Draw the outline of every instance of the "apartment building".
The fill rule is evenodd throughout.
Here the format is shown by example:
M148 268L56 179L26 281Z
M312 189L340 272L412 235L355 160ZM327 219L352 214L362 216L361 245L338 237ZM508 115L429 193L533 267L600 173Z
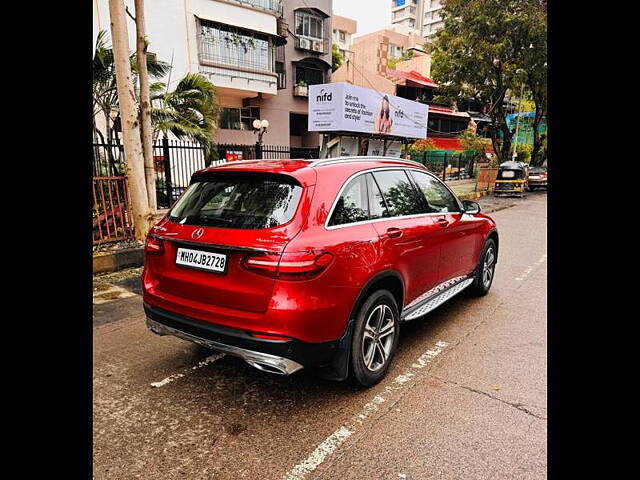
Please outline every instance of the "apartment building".
M391 0L392 22L395 25L400 25L408 29L412 33L428 39L444 26L440 13L442 7L441 0Z
M197 72L205 76L215 85L221 110L218 129L214 140L218 143L254 144L256 140L251 124L256 118L269 120L271 126L264 137L265 144L285 146L317 147L319 140L317 134L309 134L306 130L307 99L296 85L330 82L331 71L331 24L332 0L154 0L146 3L146 25L150 51L160 59L173 65L170 82L172 88L186 73ZM94 0L94 31L104 29L110 32L108 0ZM128 24L130 49L135 50L135 26L132 21ZM130 12L134 12L134 0L124 0Z
M333 15L332 19L333 31L333 43L337 45L340 55L345 59L350 58L353 39L353 35L357 32L357 21L344 17Z

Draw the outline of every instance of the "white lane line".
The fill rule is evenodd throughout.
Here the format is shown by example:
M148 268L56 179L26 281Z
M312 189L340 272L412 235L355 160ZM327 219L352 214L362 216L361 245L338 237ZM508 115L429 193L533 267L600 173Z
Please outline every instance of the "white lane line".
M547 257L547 256L546 252L538 261L531 265L527 267L523 274L515 279L517 281L522 281L528 277L535 268L545 262Z
M283 478L287 480L301 480L323 463L328 456L332 453L348 438L356 432L358 427L362 425L372 414L378 410L380 405L388 401L386 397L388 393L395 392L402 389L416 374L418 370L423 368L444 350L448 344L439 340L434 348L427 351L418 358L405 373L397 376L390 384L385 387L383 392L374 396L371 400L364 405L360 412L352 417L350 421L340 427L330 435L304 460L291 469Z
M217 353L210 356L201 361L195 366L191 367L191 371L193 371L203 367L218 360L226 355L223 353ZM179 373L170 376L158 382L154 382L150 384L152 387L159 388L168 384L176 380L185 376L185 373Z

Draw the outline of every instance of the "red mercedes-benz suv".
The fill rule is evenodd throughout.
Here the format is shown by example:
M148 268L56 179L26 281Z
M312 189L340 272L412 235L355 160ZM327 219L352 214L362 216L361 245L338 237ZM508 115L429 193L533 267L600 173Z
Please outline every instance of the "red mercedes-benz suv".
M195 172L188 189L150 233L145 246L146 258L142 279L147 326L158 335L173 335L239 357L262 371L285 374L314 366L324 378L343 380L350 376L363 385L372 385L384 378L397 346L400 324L426 314L464 289L477 295L486 295L492 283L500 243L495 223L475 202L461 202L449 188L420 164L398 158L356 157L320 160L264 160L235 162Z

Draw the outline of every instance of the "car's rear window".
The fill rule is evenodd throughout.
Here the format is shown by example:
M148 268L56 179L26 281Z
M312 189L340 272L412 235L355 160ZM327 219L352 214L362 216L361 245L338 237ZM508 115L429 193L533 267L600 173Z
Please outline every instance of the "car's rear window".
M522 171L518 170L500 170L498 174L498 179L517 179L521 178Z
M172 208L170 214L170 221L184 224L234 229L260 229L276 227L287 223L293 218L302 192L302 187L291 177L285 175L265 174L251 174L228 172L222 172L196 178L184 194Z

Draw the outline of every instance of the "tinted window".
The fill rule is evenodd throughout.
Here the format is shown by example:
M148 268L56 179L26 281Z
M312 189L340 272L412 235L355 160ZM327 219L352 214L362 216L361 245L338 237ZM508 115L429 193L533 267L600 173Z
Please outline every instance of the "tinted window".
M236 229L256 229L271 228L287 223L292 219L298 204L302 189L292 178L279 175L241 175L228 173L214 175L193 183L170 211L170 220L184 224Z
M419 196L417 191L411 183L406 173L402 170L394 170L390 171L384 171L374 172L373 175L383 195L390 217L418 214L426 212L425 207Z
M337 202L328 226L337 225L341 225L361 221L368 220L369 217L367 195L367 190L365 176L362 175L350 181L343 191Z
M435 213L459 212L459 207L454 197L451 193L439 180L428 174L412 170L411 174L418 187L423 193L427 201L429 208L429 212Z

